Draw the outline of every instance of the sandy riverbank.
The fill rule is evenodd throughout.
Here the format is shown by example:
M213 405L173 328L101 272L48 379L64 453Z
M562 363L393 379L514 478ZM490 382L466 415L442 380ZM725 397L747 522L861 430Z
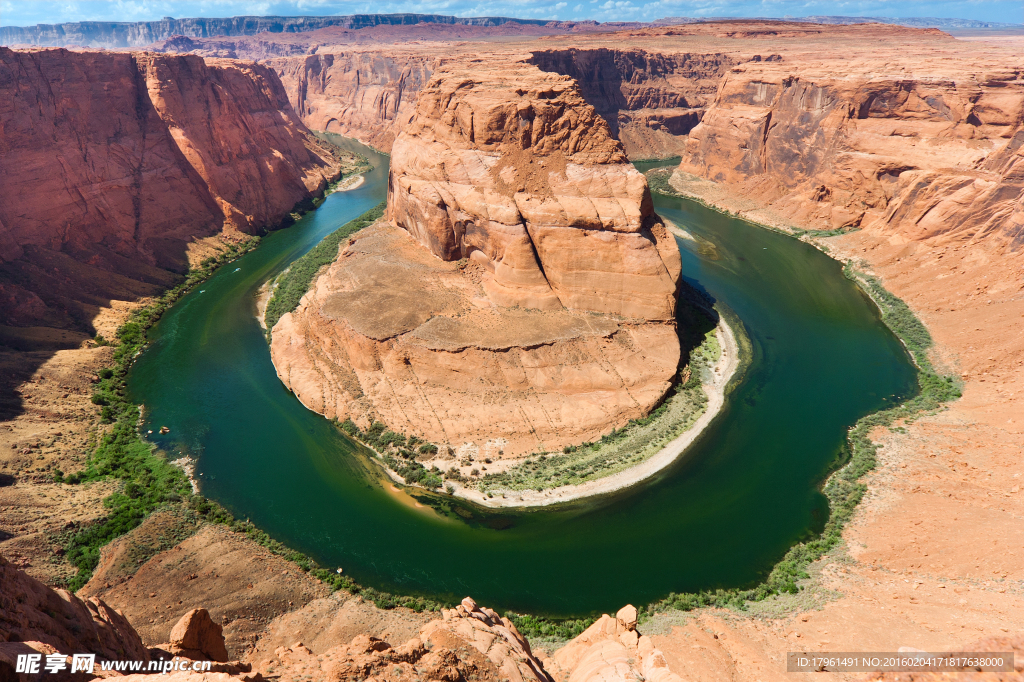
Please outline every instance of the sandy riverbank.
M608 476L579 485L562 486L542 491L515 491L495 489L490 490L493 497L487 497L486 493L449 482L455 487L454 495L485 507L524 507L545 506L612 492L627 488L649 478L677 460L715 418L724 405L726 388L740 365L739 345L734 332L722 317L716 331L716 335L722 348L722 354L714 368L712 382L703 386L708 398L707 408L692 427L673 440L653 456L636 466Z
M341 181L330 193L348 191L356 188L362 185L365 181L365 178L362 174L358 175L352 176Z

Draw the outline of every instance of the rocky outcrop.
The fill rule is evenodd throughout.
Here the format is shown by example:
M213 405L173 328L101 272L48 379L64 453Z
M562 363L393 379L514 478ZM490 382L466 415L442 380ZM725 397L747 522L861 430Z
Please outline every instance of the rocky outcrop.
M484 266L483 285L492 303L553 311L565 308L617 314L648 320L673 320L680 272L678 249L654 211L644 177L629 164L620 145L610 137L606 122L582 98L574 81L526 65L497 63L442 67L419 95L415 118L397 139L393 150L387 216L444 261L468 258Z
M49 588L13 566L0 556L0 642L17 643L38 643L63 653L95 653L99 659L111 660L120 659L149 660L149 653L138 634L120 612L111 608L104 601L94 598L83 600L66 590Z
M279 377L308 408L340 421L351 417L364 428L379 420L394 429L454 448L496 442L502 457L512 457L594 439L614 426L644 415L666 394L681 354L674 324L581 311L510 308L495 304L488 296L486 280L490 274L480 263L438 260L400 228L381 223L366 228L342 247L338 260L322 272L295 312L284 315L273 329L271 351Z
M553 682L542 665L531 653L529 644L508 619L500 617L490 609L478 607L472 599L466 597L456 609L443 611L443 619L429 621L417 636L398 646L393 646L383 639L359 634L349 644L336 646L318 654L300 642L288 647L279 647L272 658L260 664L260 672L282 680L319 679L362 681L367 679L388 680L409 679L410 675L428 681L487 680L514 682Z
M187 250L193 239L227 231L253 233L283 220L298 202L309 198L337 173L336 160L308 139L306 129L292 111L279 79L264 66L186 56L46 50L14 51L0 47L0 117L5 121L0 143L5 162L0 167L0 272L3 279L0 306L6 324L81 327L112 298L130 299L155 293L187 267Z
M865 227L915 241L935 239L961 241L982 238L990 245L1001 244L1017 249L1024 241L1024 69L980 70L988 66L961 62L961 72L947 77L878 75L873 64L860 62L844 69L842 78L819 67L805 69L785 61L743 64L726 75L713 106L691 133L680 171L729 185L780 220L815 229Z
M180 655L195 660L228 661L228 653L226 649L222 626L213 622L206 608L198 608L190 611L183 616L170 632L170 652L176 655Z
M513 457L589 440L650 411L666 393L677 370L680 353L674 318L680 263L678 249L653 209L645 178L632 167L598 115L582 100L572 80L525 65L505 63L464 69L442 67L419 96L416 117L394 144L389 185L388 216L397 227L378 223L343 244L337 261L322 272L294 313L283 316L273 330L272 354L280 379L310 408L340 421L350 417L365 428L373 421L453 448L499 441L500 456Z
M585 682L591 680L632 682L636 680L648 680L652 682L681 682L680 676L671 671L663 653L655 647L650 638L637 632L637 609L630 604L617 611L615 618L605 614L585 631L556 652L545 664L557 682Z
M579 84L581 94L609 124L612 135L620 141L630 158L650 158L669 157L683 153L688 132L700 121L707 106L713 100L722 76L736 61L738 57L719 53L664 53L638 49L569 48L533 51L530 61L543 70L570 76Z
M453 609L442 609L442 620L434 620L425 625L421 631L421 637L426 643L443 642L451 635L461 639L484 655L499 668L502 678L514 682L552 682L551 676L544 669L543 665L533 654L529 643L508 618L499 616L493 609L478 606L472 598L467 597Z

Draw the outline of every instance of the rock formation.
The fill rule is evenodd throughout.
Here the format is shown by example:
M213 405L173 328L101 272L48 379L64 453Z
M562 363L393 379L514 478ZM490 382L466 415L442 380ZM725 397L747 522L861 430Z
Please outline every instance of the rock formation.
M134 629L121 612L111 608L103 601L95 598L83 600L63 589L51 589L10 564L4 557L0 556L0 642L15 643L38 643L64 653L96 653L98 658L148 660L148 650Z
M681 264L678 249L652 208L645 178L627 162L619 144L609 137L607 126L581 98L573 81L521 63L439 69L419 97L416 117L394 143L387 214L399 228L378 223L343 245L338 259L315 282L294 314L284 315L273 331L272 353L279 376L308 407L340 421L351 417L364 426L377 419L395 429L451 446L501 440L503 456L550 450L599 436L614 426L646 414L666 394L681 355L673 317Z
M637 609L630 604L617 611L615 618L605 614L585 631L556 652L545 664L558 682L582 682L593 680L631 682L635 680L647 680L651 682L682 682L682 678L670 669L663 653L655 647L650 637L637 632Z
M177 19L165 16L161 21L135 22L107 22L97 21L44 24L28 27L8 26L0 27L0 45L78 46L111 48L128 47L140 47L178 35L195 38L213 36L249 36L261 33L291 33L312 31L326 27L359 28L381 25L401 25L425 22L453 25L472 25L493 26L507 23L540 25L548 23L544 20L516 19L496 17L472 17L468 18L443 15L405 14L369 14L338 16L312 16L292 17L270 16L240 16L228 18L202 17Z
M15 673L18 655L64 655L66 663L72 653L96 653L96 676L117 677L128 682L143 682L151 676L124 674L116 670L102 671L99 664L104 661L169 661L172 657L190 662L215 661L204 672L178 671L169 676L180 681L256 682L267 677L287 682L313 679L343 681L420 679L439 682L466 680L521 682L554 682L511 621L467 598L456 608L427 622L417 635L398 647L368 634L357 634L350 642L315 652L300 642L277 648L272 656L259 656L260 649L252 649L253 660L229 662L221 627L213 622L205 608L192 609L179 620L170 633L170 643L148 648L125 617L96 598L84 601L63 590L51 590L0 558L0 680L31 680L31 676ZM53 679L73 679L66 670Z
M0 117L3 121L0 209L0 311L7 324L80 328L109 298L131 298L151 294L174 281L171 272L187 268L186 250L193 239L228 231L252 233L281 221L300 200L308 199L338 172L332 156L309 141L305 128L292 111L279 79L264 66L187 56L40 50L14 51L0 47Z
M671 320L674 316L676 291L680 275L678 249L653 210L645 178L628 163L620 145L610 137L606 123L582 98L574 81L566 77L543 73L528 65L476 64L472 67L442 67L418 97L416 116L395 142L389 184L388 218L405 229L443 261L468 258L485 266L484 287L492 303L548 310L567 308L617 314L649 320Z
M914 241L934 239L959 241L983 237L990 246L998 244L1019 248L1024 242L1024 79L1021 70L962 61L939 72L922 64L915 75L879 74L875 63L862 60L844 63L838 76L838 60L797 69L787 58L780 61L749 62L732 69L723 79L716 99L689 138L680 171L732 187L772 219L815 229L862 228L884 231Z
M381 54L378 49L334 51L327 48L314 55L269 60L266 64L278 74L297 113L308 127L356 138L379 149L390 151L397 133L411 120L418 92L430 78L437 57L421 50L398 48L387 54Z
M228 658L222 626L213 622L207 610L203 608L198 608L190 611L182 617L172 630L170 634L170 652L195 660L208 659L214 661L226 662Z
M600 48L578 48L534 50L530 61L543 70L569 76L577 81L582 95L609 124L613 136L620 141L631 159L679 156L685 148L687 134L701 119L706 108L714 99L721 78L737 58L723 53L667 53L649 50Z

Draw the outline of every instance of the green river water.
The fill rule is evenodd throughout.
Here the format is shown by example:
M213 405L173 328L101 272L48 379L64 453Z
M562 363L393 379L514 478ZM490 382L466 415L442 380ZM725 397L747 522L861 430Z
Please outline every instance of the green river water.
M819 486L842 443L846 429L861 416L892 404L916 390L915 373L908 356L866 296L842 275L840 265L808 245L680 199L654 195L658 212L715 245L711 250L680 239L684 276L741 319L752 342L751 362L720 415L679 462L630 490L557 508L495 512L474 509L470 522L442 516L381 481L362 451L324 418L305 409L278 380L254 309L257 288L339 226L385 199L388 158L349 142L377 166L359 189L330 195L321 207L289 228L268 235L258 249L227 265L170 309L150 332L151 343L135 364L128 380L133 400L144 404L147 429L168 425L170 434L148 436L169 454L187 453L197 458L202 493L328 567L340 566L359 583L398 593L460 599L467 594L494 608L554 616L611 612L628 602L640 605L673 593L756 583L793 543L822 527L829 511Z

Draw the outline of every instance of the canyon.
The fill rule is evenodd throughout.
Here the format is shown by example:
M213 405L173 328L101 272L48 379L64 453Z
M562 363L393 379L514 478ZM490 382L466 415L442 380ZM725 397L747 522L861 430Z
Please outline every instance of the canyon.
M31 83L46 61L115 73L123 87L95 90L124 97L117 106L95 103L89 125L107 125L109 111L132 112L99 139L144 143L163 191L149 200L128 190L103 205L90 198L133 182L143 146L92 166L88 135L77 130L58 138L87 151L85 162L66 152L60 157L84 198L47 181L56 155L29 133L12 138L15 109L5 111L2 233L20 235L4 240L5 325L17 315L19 334L35 326L70 329L77 303L51 303L59 291L79 292L84 276L62 286L7 272L53 272L32 254L60 252L66 242L103 292L80 309L98 331L100 318L158 290L184 262L191 237L251 231L279 219L331 177L331 162L308 148L302 125L351 135L399 155L401 138L414 125L420 95L440 69L500 63L570 77L629 157L682 156L671 183L678 191L761 223L803 231L832 253L877 276L921 317L936 341L933 362L963 381L963 398L946 409L871 436L884 445L862 504L845 533L847 551L818 561L799 595L777 597L752 616L726 610L657 614L645 627L667 670L685 679L793 679L784 670L784 652L798 648L887 651L903 646L935 650L994 647L1020 652L1024 609L1020 481L1023 440L1019 418L1024 365L1021 242L1024 61L1015 41L959 41L941 32L874 25L837 27L779 22L723 22L508 40L471 29L454 41L434 27L407 27L404 40L381 46L361 44L349 33L337 47L305 41L314 32L238 40L232 57L269 59L264 65L201 59L204 50L225 50L223 39L205 38L176 43L200 57L2 50L8 107L20 102L14 84ZM316 659L360 633L404 642L418 633L425 616L325 595L323 585L239 534L205 525L177 544L118 574L100 573L86 591L133 617L148 647L164 642L174 622L199 603L178 604L190 593L209 595L213 619L224 620L231 656L275 646L307 675ZM109 361L109 346L45 352L28 365L5 351L6 381L22 393L0 433L3 468L37 455L73 471L89 446L89 376ZM0 553L19 555L30 573L51 580L62 575L46 538L68 518L86 522L102 514L99 500L117 487L113 482L77 491L46 476L2 473ZM251 144L249 174L271 167L266 195L241 197L230 189L234 158L171 144L191 122L154 75L161 71L206 73L219 96L244 85L243 111L265 111L244 130L268 130L273 143L226 130L216 135ZM610 618L586 640L608 651L590 658L577 649L538 658L560 681L598 674L581 662L620 660L629 672L632 642L628 621ZM485 251L456 275L457 259L434 266L455 277L485 278L494 259ZM259 615L235 596L252 583L273 599ZM144 272L110 294L112 263ZM427 253L418 236L390 227L389 240ZM37 125L66 124L82 113L62 108ZM328 621L345 635L334 642L312 640ZM193 564L178 574L174 554L187 551ZM73 231L54 216L86 215ZM123 540L130 544L152 527L143 525ZM52 214L42 195L64 202ZM21 233L23 214L38 222ZM222 557L234 550L234 573Z
M653 209L644 176L633 168L603 121L582 98L572 80L525 65L498 65L489 69L441 67L419 93L415 117L393 143L386 219L400 230L381 225L352 237L294 313L285 314L273 330L272 356L280 378L308 407L340 421L350 418L365 429L374 421L452 449L500 441L501 456L517 456L595 439L615 427L646 415L668 391L681 359L673 315L681 272L677 247Z
M151 296L172 284L192 265L210 254L200 241L210 237L223 247L285 221L299 202L310 200L341 172L342 159L312 137L291 110L279 81L266 67L196 57L41 50L14 51L0 47L4 161L0 174L4 189L0 202L0 311L6 336L18 336L17 329L37 327L74 331L78 342L96 334L91 321L112 301Z

